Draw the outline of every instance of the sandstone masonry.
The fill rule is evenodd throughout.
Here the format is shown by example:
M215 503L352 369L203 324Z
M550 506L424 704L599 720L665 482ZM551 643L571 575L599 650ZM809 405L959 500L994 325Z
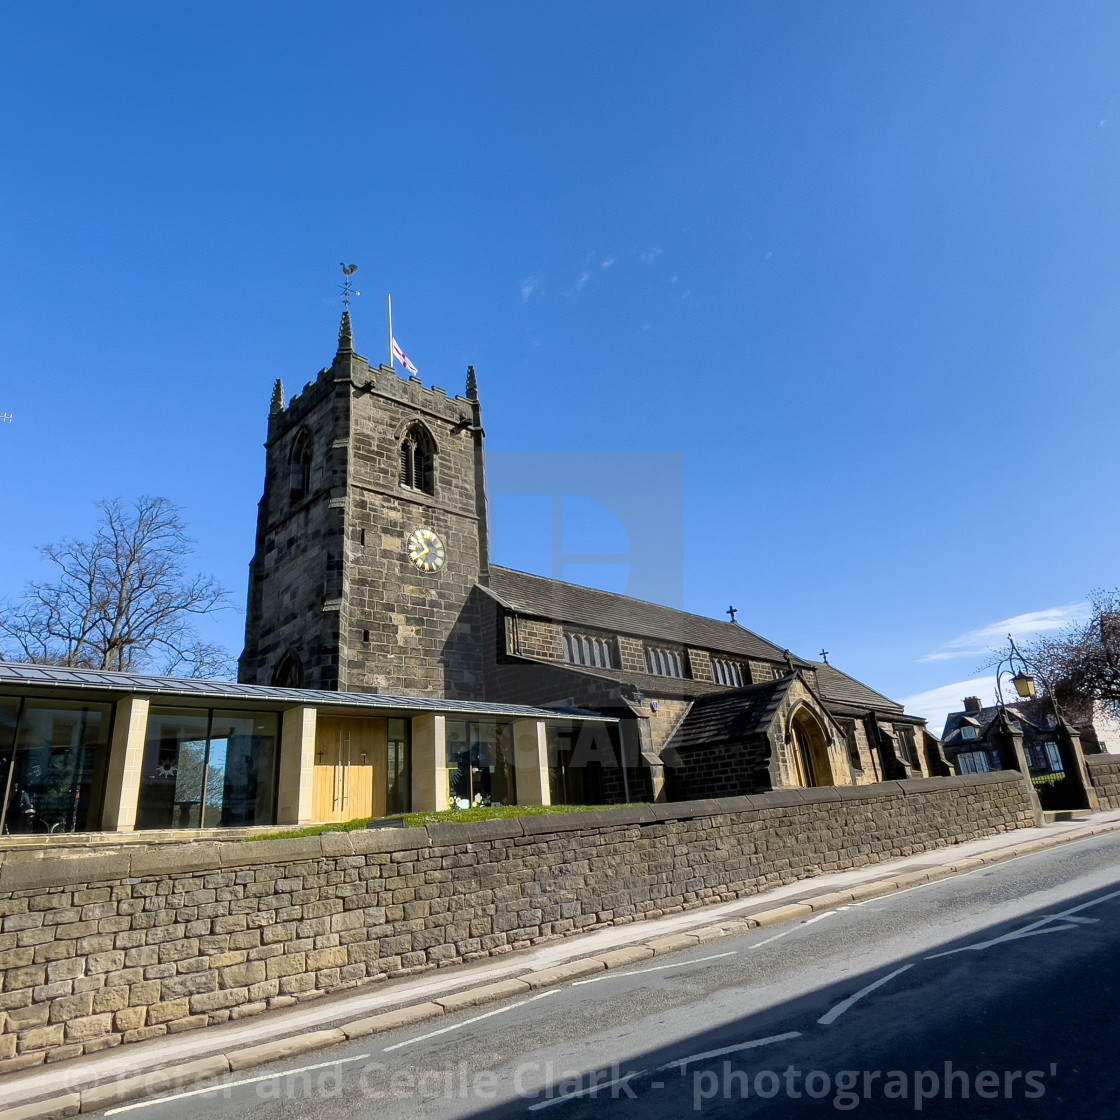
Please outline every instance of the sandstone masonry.
M0 1073L261 1012L311 995L411 972L503 953L544 940L741 897L814 874L865 865L1036 823L1033 796L1020 773L999 772L962 778L918 779L859 787L796 790L746 797L415 829L330 833L311 838L252 842L201 842L95 853L7 853L0 868Z

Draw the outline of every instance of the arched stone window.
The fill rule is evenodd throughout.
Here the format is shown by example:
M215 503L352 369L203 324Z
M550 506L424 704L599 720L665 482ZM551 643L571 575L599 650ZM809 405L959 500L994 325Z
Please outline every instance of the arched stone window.
M430 434L422 424L416 422L406 430L400 445L400 485L434 495L435 444Z
M293 443L289 463L289 497L292 502L303 500L309 493L311 484L312 440L307 430L301 430Z
M272 675L271 684L276 687L299 688L303 687L304 674L302 664L298 656L289 651L284 654Z

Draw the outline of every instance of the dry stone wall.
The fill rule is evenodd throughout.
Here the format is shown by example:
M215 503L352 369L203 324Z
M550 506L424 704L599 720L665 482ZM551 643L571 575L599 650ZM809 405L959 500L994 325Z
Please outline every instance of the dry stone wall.
M1007 773L782 792L749 797L414 829L351 832L288 840L211 842L6 854L0 871L0 1072L237 1018L372 980L503 953L540 941L747 895L809 875L868 864L1035 823L1032 796L1020 774Z

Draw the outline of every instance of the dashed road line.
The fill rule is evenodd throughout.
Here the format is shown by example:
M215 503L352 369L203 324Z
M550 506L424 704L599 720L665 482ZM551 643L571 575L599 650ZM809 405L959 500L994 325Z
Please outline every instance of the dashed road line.
M384 1048L383 1052L387 1053L439 1036L497 1015L502 1014L538 1000L560 993L561 989L551 989L527 998L451 1025L401 1042Z
M907 964L869 985L837 1004L828 1012L817 1021L819 1025L830 1025L860 1000L904 972L912 968L914 964Z
M595 1094L602 1090L614 1088L644 1075L649 1071L641 1070L629 1073L624 1076L606 1082L590 1085L586 1088L549 1098L530 1106L528 1111L533 1112L575 1099Z
M350 1064L367 1059L372 1055L365 1053L353 1057L318 1063L293 1069L275 1072L237 1080L221 1082L202 1088L190 1090L171 1095L156 1097L106 1110L104 1115L109 1116L156 1105L244 1086L330 1067Z
M670 1062L657 1068L656 1072L661 1072L672 1069L685 1069L690 1063L704 1061L742 1051L756 1048L773 1043L801 1037L801 1032L791 1031L780 1034L752 1040L715 1050L691 1055Z
M595 983L605 980L645 974L659 971L682 968L692 964L696 964L737 955L738 951L730 951L671 964L665 964L642 969L623 972L615 972L582 980L573 981L571 986L577 986Z

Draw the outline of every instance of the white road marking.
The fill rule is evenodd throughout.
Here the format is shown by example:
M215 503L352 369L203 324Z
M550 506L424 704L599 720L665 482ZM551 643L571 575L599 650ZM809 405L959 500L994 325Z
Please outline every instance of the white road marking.
M227 1081L204 1088L196 1089L133 1103L106 1110L105 1115L108 1116L183 1099L231 1089L247 1085L308 1072L332 1066L337 1066L365 1060L371 1056L368 1052L350 1058L340 1059L242 1079L235 1081ZM159 1071L155 1071L153 1077L157 1075Z
M914 966L908 963L886 976L862 989L839 1003L817 1021L819 1025L830 1025L861 999L907 970Z
M802 925L809 925L824 919L836 915L836 910L829 910L821 913L805 920L800 923Z
M644 1075L648 1071L641 1070L632 1072L624 1076L611 1081L597 1084L580 1090L550 1098L530 1106L528 1111L537 1111L563 1102L597 1093L601 1090L608 1089Z
M461 1028L512 1010L540 999L559 994L560 989L552 989L494 1010L428 1033L401 1042L384 1048L383 1052L387 1053Z
M965 951L982 951L1000 944L1039 934L1079 928L1084 925L1099 920L1082 917L1078 912L1120 897L1120 891L1115 891L1059 913L1045 916L1017 930L1011 931L998 937L929 956L924 959L937 959ZM1051 923L1067 923L1056 925Z
M610 973L583 980L574 981L571 986L577 986L595 983L605 980L625 977L684 967L688 965L719 959L738 954L736 950L727 952L683 961L672 964L666 964L643 969L617 973Z
M690 1064L694 1062L703 1061L781 1041L801 1037L801 1032L791 1031L781 1034L752 1040L716 1050L690 1055L684 1058L675 1060L657 1068L656 1072L679 1068L683 1070Z

